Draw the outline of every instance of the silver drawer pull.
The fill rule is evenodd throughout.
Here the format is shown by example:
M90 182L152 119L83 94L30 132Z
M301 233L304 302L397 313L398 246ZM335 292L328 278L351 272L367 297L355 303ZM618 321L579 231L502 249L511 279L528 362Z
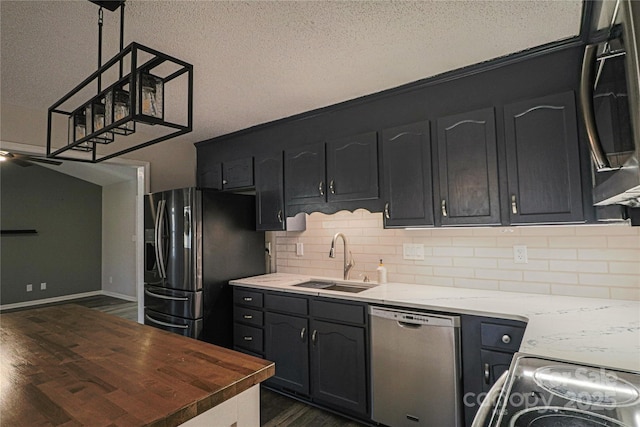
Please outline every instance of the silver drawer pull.
M145 318L151 322L154 323L164 326L173 328L188 329L189 325L181 325L164 322L156 320L152 318L148 315L145 315Z
M509 344L511 341L511 337L507 334L506 334L501 337L501 339L502 343L507 344Z
M251 297L244 297L243 300L249 302L253 301L253 298Z
M442 199L441 204L441 210L443 218L448 216L446 204L446 200L444 199Z
M243 315L243 318L246 319L253 319L253 316L251 315Z
M386 219L390 219L389 203L388 201L385 205L384 210L384 214Z
M253 337L251 336L245 336L242 338L246 341L252 341L253 339Z
M311 338L313 343L315 344L316 343L317 335L317 330L314 330L312 333L312 338Z
M153 293L147 290L144 291L145 295L157 298L168 300L177 301L188 301L188 297L174 297L163 295Z
M516 196L515 194L511 196L511 209L513 214L518 214L517 201Z
M283 221L283 215L282 210L279 210L277 214L277 216L278 222L282 223Z
M484 378L485 384L489 384L490 380L490 365L487 363L485 363L484 366Z
M307 329L303 327L300 334L300 339L303 340L304 340L304 337L306 330Z
M323 181L320 181L318 188L319 192L321 196L324 196L325 192L324 194L324 185Z
M334 180L331 180L330 183L329 187L330 189L331 194L335 194L335 185Z

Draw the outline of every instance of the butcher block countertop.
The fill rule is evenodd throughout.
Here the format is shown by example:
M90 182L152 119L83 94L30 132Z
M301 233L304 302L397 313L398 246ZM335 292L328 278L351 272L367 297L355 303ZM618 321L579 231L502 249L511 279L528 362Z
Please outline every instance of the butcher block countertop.
M275 368L273 363L210 344L190 339L74 304L21 311L0 315L0 425L7 426L176 426L210 409L274 375Z

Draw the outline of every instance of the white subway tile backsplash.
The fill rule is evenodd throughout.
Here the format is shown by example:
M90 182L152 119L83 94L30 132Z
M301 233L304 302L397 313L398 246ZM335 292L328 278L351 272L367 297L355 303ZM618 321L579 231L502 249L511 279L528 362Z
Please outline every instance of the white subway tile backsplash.
M624 225L500 227L436 228L415 230L383 229L382 213L372 213L360 209L352 213L343 211L333 215L314 213L307 216L307 229L303 232L269 232L266 239L272 243L277 271L342 278L342 241L338 243L336 259L328 258L331 239L336 232L343 232L347 237L356 263L350 278L359 280L366 274L374 281L378 260L382 258L389 273L389 281L441 286L481 289L499 289L504 291L640 300L640 228ZM425 260L403 260L403 243L424 244ZM526 245L528 250L528 264L514 264L513 257L513 245ZM304 256L295 256L295 243L304 243Z

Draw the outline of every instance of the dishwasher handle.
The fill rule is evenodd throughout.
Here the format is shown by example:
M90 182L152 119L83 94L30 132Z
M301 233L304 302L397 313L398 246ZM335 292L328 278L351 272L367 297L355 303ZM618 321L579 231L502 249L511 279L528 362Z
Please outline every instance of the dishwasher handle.
M397 324L401 327L409 329L419 329L424 325L420 324L412 323L401 321L397 321Z

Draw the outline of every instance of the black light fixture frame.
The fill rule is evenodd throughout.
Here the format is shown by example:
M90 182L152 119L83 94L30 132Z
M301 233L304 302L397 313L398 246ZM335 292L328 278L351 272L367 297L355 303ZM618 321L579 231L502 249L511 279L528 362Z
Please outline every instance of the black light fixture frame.
M123 12L121 18L121 51L99 68L71 91L65 95L48 109L47 140L47 150L46 157L92 163L100 162L191 132L193 127L193 66L185 62L135 42L129 44L126 48L122 48L123 23ZM72 142L67 141L67 145L56 150L52 150L52 123L54 114L66 116L67 120L78 111L88 104L98 102L105 97L107 93L117 87L128 86L129 96L128 104L129 114L125 117L108 124L96 131L88 133L83 137ZM163 119L142 114L141 109L137 108L140 91L139 84L137 77L143 73L149 73L155 68L166 63L171 63L177 70L165 77L160 78L164 85L186 73L188 82L186 125L170 122ZM165 127L176 131L103 156L98 156L96 144L106 144L97 141L107 141L109 133L119 133L118 130L133 120L134 130L136 122ZM63 110L59 107L94 82L97 82L98 94L72 111ZM100 88L103 74L116 65L120 66L119 80L104 89ZM91 152L91 158L71 157L63 157L64 153L72 149ZM151 56L150 60L140 64L140 55ZM128 58L129 70L124 70L124 65ZM102 55L100 46L98 55ZM100 40L101 38L101 22L100 24ZM125 134L134 132L119 132ZM123 1L120 6L125 6Z

